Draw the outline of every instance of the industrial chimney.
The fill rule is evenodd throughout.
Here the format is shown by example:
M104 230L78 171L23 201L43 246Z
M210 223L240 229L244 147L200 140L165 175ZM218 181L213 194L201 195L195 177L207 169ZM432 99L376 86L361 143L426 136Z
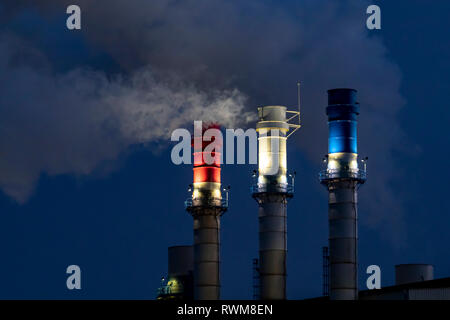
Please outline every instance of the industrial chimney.
M194 152L193 184L190 190L192 193L191 197L187 199L185 204L186 209L192 216L194 220L193 226L194 230L194 300L218 300L220 296L220 217L228 209L228 192L224 198L221 191L220 156L220 152L216 150L209 152L204 150L212 141L204 141L203 134L207 133L209 129L219 129L218 125L203 126L200 137L194 136L193 142ZM208 158L213 158L213 161L208 161ZM220 140L215 142L221 144Z
M300 117L299 111L287 111L285 106L267 106L258 108L259 120L255 128L258 133L258 172L255 172L254 178L258 180L252 185L252 194L259 206L259 262L260 298L264 300L269 299L286 299L286 275L287 229L286 224L288 200L293 197L294 187L294 175L287 173L286 145L287 137L300 127L300 125L288 123L293 118ZM291 117L287 118L285 113L292 113ZM287 134L290 128L295 128L291 133Z
M321 183L327 187L329 194L328 218L329 224L329 236L330 300L354 300L358 299L357 262L357 241L358 237L357 218L357 185L364 183L366 179L366 164L364 159L362 165L358 165L357 140L357 116L359 112L359 105L356 101L356 89L333 89L328 91L328 106L326 110L329 128L328 153L324 160L326 167L319 175Z

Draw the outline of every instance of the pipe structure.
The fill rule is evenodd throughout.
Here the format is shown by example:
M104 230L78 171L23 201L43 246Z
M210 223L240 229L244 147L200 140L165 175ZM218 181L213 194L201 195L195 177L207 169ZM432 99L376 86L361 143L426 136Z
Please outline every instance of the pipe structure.
M356 89L333 89L328 91L328 106L325 111L328 116L329 135L328 146L328 154L324 160L326 167L319 175L321 183L327 187L329 193L328 208L329 236L330 300L354 300L358 299L357 262L357 250L358 232L357 221L358 217L357 210L357 187L366 181L366 163L361 168L358 163L357 142L357 116L359 112L359 104L356 100Z
M252 196L257 201L259 208L258 212L259 218L259 258L260 298L264 300L271 299L286 299L286 282L287 228L286 222L287 216L287 201L293 197L293 175L287 175L286 143L288 130L292 127L297 129L301 126L288 123L289 120L300 114L296 111L289 111L283 106L267 106L258 108L259 120L255 128L258 133L258 173L253 176L258 180L252 187ZM287 112L295 113L292 117L287 120L286 116ZM292 178L288 182L288 176Z
M221 190L220 157L220 152L216 150L208 152L205 148L211 143L203 140L203 134L209 129L220 129L216 124L202 127L202 134L198 137L194 136L193 142L194 148L194 160L192 193L191 197L186 200L186 209L192 216L194 220L193 226L194 234L194 300L219 300L220 294L220 216L228 209L228 195L223 199ZM213 158L212 162L207 160L208 155ZM221 140L218 145L221 147Z

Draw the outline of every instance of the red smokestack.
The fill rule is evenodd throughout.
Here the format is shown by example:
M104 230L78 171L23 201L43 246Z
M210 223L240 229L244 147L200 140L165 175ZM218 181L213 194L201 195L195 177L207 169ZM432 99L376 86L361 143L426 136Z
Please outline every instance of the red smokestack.
M220 165L220 153L214 151L210 152L208 151L204 151L207 146L215 141L215 137L212 137L211 141L204 141L203 138L204 133L209 129L215 129L220 130L220 125L216 123L210 123L208 124L203 124L201 137L194 137L192 140L192 145L194 149L193 155L194 157L194 166L193 170L194 174L193 181L194 183L201 182L212 182L219 183L221 182ZM207 164L205 159L207 155L214 159L214 163L210 164ZM201 146L201 150L195 150L196 144L195 145L196 139L198 139L197 146Z
M194 148L193 187L192 198L187 200L187 211L191 214L194 219L194 296L195 300L218 300L220 297L220 269L219 271L220 257L219 251L220 243L220 217L227 210L228 204L228 197L222 198L221 184L220 151L222 141L215 141L216 137L211 134L211 141L204 141L203 136L208 129L220 129L220 125L214 123L203 125L200 138L194 135L192 142ZM194 130L200 136L199 130ZM218 148L212 149L215 151L210 150L213 146ZM212 143L211 147L207 147Z

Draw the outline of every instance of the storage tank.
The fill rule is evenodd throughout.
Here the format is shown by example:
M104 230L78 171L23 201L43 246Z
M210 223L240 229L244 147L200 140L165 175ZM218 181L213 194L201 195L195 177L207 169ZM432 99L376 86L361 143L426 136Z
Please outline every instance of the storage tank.
M427 264L400 264L395 266L395 271L396 285L402 285L402 284L418 282L432 280L434 279L434 269L433 265Z
M186 245L181 245L177 246L172 246L168 248L168 270L167 277L162 277L161 281L161 285L158 289L157 294L157 300L192 300L194 296L193 287L193 272L194 268L193 247Z

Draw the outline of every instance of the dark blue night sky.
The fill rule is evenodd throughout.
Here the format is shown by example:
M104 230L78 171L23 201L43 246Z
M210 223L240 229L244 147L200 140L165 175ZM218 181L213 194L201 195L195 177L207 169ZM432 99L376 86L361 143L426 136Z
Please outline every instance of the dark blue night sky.
M241 15L230 18L228 31L219 32L220 41L214 38L215 26L207 32L202 29L209 20L194 15L194 24L180 12L160 14L158 5L148 10L149 22L137 13L143 23L111 22L111 15L129 1L113 1L110 9L95 9L96 21L90 11L92 4L83 9L84 1L79 1L87 20L81 31L68 31L65 27L65 6L56 1L46 1L38 8L25 1L0 1L1 58L16 38L46 57L50 75L65 74L78 67L104 72L106 80L129 74L149 63L154 69L177 73L203 88L237 87L247 95L246 111L255 112L258 104L296 104L296 79L304 83L304 127L288 141L288 168L297 171L296 192L288 207L288 299L297 299L320 296L322 292L322 246L327 245L327 193L317 177L326 148L326 90L340 84L339 73L346 73L348 68L333 65L323 52L356 66L341 83L359 90L360 110L358 152L369 157L368 181L360 190L359 269L360 287L364 289L367 265L378 264L382 271L382 287L393 284L395 263L429 263L435 265L435 278L450 277L448 175L446 164L448 158L450 110L447 106L450 89L450 44L448 40L450 1L375 1L382 9L382 30L370 32L365 29L365 7L346 0L336 9L333 1L317 1L321 7L310 1L264 1L265 8L235 3ZM192 181L192 168L187 165L175 166L170 160L171 139L122 139L112 155L105 150L106 156L85 170L72 165L77 157L90 159L111 145L107 137L98 144L88 135L76 136L83 122L76 122L77 126L53 125L60 115L44 118L46 99L34 100L28 84L20 86L20 63L31 64L33 50L29 50L8 64L10 79L0 78L0 85L15 94L0 100L0 118L19 119L10 110L17 105L33 105L20 115L29 120L13 122L15 132L23 132L23 136L8 135L0 120L0 158L11 149L16 151L16 163L26 163L27 169L37 162L43 163L31 192L19 201L9 183L26 170L0 162L0 208L0 299L154 299L161 277L167 271L167 247L192 242L192 219L184 209L188 186ZM222 218L222 299L252 299L252 258L257 257L257 206L250 193L252 165L224 165L222 172L222 183L231 186L230 209ZM265 42L258 57L245 45L246 39L238 30L258 27L258 14L282 20L279 11L292 13L292 23L276 22L279 34L264 33L260 38L249 31L251 44ZM359 32L383 59L365 60L364 49L348 47L349 56L342 55L341 44L319 33L335 28L349 34L350 43L359 44ZM66 266L78 264L82 271L82 290L69 291L66 287ZM152 28L151 41L142 44L142 50L132 51L131 33L139 39L144 28ZM177 29L170 24L178 18L182 28L193 28L192 34L171 38ZM290 28L297 19L312 29L298 37ZM211 75L199 77L196 66L200 57L207 63ZM99 13L104 12L106 23L111 23L110 33L95 29L93 22L102 23ZM78 154L66 145L84 144L90 141L89 148ZM385 196L378 190L388 190L396 205L384 206ZM55 142L50 138L39 141L42 131L53 137L60 129L62 137ZM165 37L174 42L173 48L159 38L159 30L170 30ZM322 21L337 13L336 26L323 26ZM42 120L37 135L29 135L29 127ZM386 103L401 100L403 107L393 110ZM135 0L128 5L138 12L144 2ZM377 102L381 105L375 122L371 117L378 109L366 107ZM383 165L387 145L390 151L388 170ZM357 70L382 70L366 74L367 82ZM219 79L222 71L231 69L229 79ZM362 30L353 31L352 24L359 19ZM150 113L151 121L160 121L161 114ZM233 64L247 65L240 71L234 71ZM70 160L60 161L60 153L67 154ZM308 86L309 74L314 74L314 83ZM60 108L69 104L61 95ZM390 82L390 71L400 82ZM398 126L383 125L384 118ZM40 62L36 62L32 70L41 70ZM387 97L390 90L401 99ZM123 38L122 44L110 40L116 37ZM55 150L50 160L38 150L48 154ZM400 138L394 145L391 141L391 135ZM313 71L302 73L306 64ZM216 41L225 45L216 51ZM22 96L29 97L31 102L23 102ZM203 8L199 15L213 9ZM64 128L74 131L63 135ZM299 42L299 52L292 42ZM163 49L156 54L160 42ZM202 37L214 40L201 42ZM219 7L222 1L213 1Z

